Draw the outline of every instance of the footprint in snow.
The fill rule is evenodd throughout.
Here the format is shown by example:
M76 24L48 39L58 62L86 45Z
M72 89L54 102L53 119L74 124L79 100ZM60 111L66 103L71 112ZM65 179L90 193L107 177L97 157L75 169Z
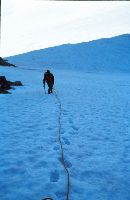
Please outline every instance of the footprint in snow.
M63 110L63 115L67 115L68 114L66 110Z
M79 128L73 125L72 124L72 128L76 131L80 130L79 129Z
M72 166L71 162L67 160L63 161L65 162L65 166L68 168L71 168ZM62 164L62 158L60 156L59 160ZM72 154L71 153L71 155L72 155Z
M35 169L43 168L47 168L47 162L45 161L38 161L40 162L36 162L36 164L34 166Z
M56 146L52 149L56 150L59 150L59 146Z
M62 198L67 194L63 191L58 191L55 193L58 198Z
M67 138L63 137L63 140L65 144L70 145L70 143Z
M52 171L51 172L50 177L50 181L53 182L57 182L59 179L59 174L58 170L54 170Z
M71 127L71 129L67 132L72 135L77 135L78 133L78 128L75 128Z
M70 162L67 160L65 160L65 164L67 168L71 168L72 166L71 162Z
M69 123L71 123L72 125L73 121L70 117L69 119Z
M54 130L53 127L49 127L46 129L50 130Z

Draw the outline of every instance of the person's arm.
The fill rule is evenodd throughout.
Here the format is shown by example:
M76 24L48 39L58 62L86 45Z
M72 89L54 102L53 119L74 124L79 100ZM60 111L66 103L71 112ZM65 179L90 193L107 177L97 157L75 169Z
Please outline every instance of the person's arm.
M44 75L43 82L44 88L45 86L45 72Z
M52 77L53 85L54 83L54 74Z

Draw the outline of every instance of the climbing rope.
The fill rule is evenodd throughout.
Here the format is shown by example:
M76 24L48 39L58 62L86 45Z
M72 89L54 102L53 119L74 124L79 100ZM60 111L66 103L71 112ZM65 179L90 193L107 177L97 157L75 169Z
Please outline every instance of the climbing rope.
M65 163L64 152L64 150L61 138L61 120L62 108L60 99L56 90L56 89L53 88L53 91L58 102L59 109L58 124L58 139L61 149L61 162L67 175L67 187L66 196L66 200L69 200L70 184L70 176L69 172ZM47 197L43 199L41 200L54 200L51 198Z
M61 117L62 111L61 102L57 92L54 88L53 90L59 105L59 109L58 124L59 124L58 129L58 139L60 144L61 150L61 162L67 175L67 187L66 196L66 200L69 200L70 184L70 176L69 172L65 163L64 152L63 146L61 138Z

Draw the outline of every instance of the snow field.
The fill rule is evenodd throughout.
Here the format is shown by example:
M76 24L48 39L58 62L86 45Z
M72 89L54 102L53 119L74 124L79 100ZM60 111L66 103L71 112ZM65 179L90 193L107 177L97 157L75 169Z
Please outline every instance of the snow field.
M66 80L64 84L66 85L65 90L62 90L61 98L63 109L62 120L63 140L65 148L65 154L68 159L69 163L68 167L71 175L71 199L80 200L80 199L84 200L89 198L90 200L99 199L113 199L128 200L130 197L129 187L130 183L130 178L129 174L130 170L129 166L130 156L129 152L130 148L130 127L129 123L130 113L129 109L130 105L129 99L130 95L130 82L129 75L125 74L97 74L93 73L87 74L79 73L75 73L65 74Z
M20 87L13 91L11 95L6 96L2 95L3 100L1 106L1 138L0 143L1 149L1 153L0 157L1 161L0 174L0 199L42 199L43 197L50 196L57 200L61 194L64 198L66 182L65 177L64 170L60 162L60 150L59 145L57 139L57 119L58 115L57 104L56 100L53 96L49 96L45 95L41 82L37 82L42 80L36 78L39 73L21 70L20 74L17 69L1 69L3 73L8 74L7 77L15 80L19 73L19 76L25 85L24 87Z
M117 200L130 200L130 194L129 189L130 183L130 170L129 166L130 158L129 151L130 153L130 127L129 123L130 115L130 74L111 74L85 73L82 71L60 70L53 70L56 79L55 86L62 104L61 131L66 164L70 173L71 188L70 193L70 200ZM47 196L54 198L56 200L64 200L66 191L66 175L60 161L60 147L57 139L58 123L58 116L59 112L58 103L54 95L45 95L42 85L42 70L25 70L18 68L1 68L0 70L2 75L6 75L6 77L12 81L18 79L23 82L24 87L19 87L12 91L12 95L1 95L0 113L0 128L1 126L0 143L1 150L0 157L0 199L5 200L12 200L16 199L25 200L34 200L41 199Z

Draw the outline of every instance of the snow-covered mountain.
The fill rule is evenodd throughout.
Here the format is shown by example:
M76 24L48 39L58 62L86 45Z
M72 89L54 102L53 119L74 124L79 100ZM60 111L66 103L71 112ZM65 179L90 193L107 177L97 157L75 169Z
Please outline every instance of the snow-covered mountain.
M37 50L23 54L7 58L11 61L11 62L19 66L29 66L32 68L36 67L37 68L43 68L45 67L53 69L73 69L84 70L88 72L100 72L107 71L130 72L130 55L129 57L130 49L130 34L123 34L125 35L118 36L111 38L95 40L96 41L87 42L76 44L67 44L59 46L44 49L40 50Z
M64 161L70 177L70 185L69 200L130 200L130 97L130 73L121 73L124 72L130 72L130 60L129 56L130 46L130 35L124 35L118 37L74 45L64 45L57 47L32 52L21 55L8 58L8 60L21 67L4 67L0 66L0 74L12 81L21 80L24 86L11 91L10 95L1 94L0 97L0 185L0 200L40 200L49 198L55 200L65 200L68 186L67 175L62 164L62 155L61 146L59 142L59 132L64 151ZM43 69L47 66L50 70L50 66L56 68L52 71L55 77L55 88L54 93L49 95L45 93L43 86ZM93 71L96 73L84 73L84 71ZM116 71L119 73L108 73L108 71ZM106 73L98 73L104 71ZM47 93L47 85L45 89Z

